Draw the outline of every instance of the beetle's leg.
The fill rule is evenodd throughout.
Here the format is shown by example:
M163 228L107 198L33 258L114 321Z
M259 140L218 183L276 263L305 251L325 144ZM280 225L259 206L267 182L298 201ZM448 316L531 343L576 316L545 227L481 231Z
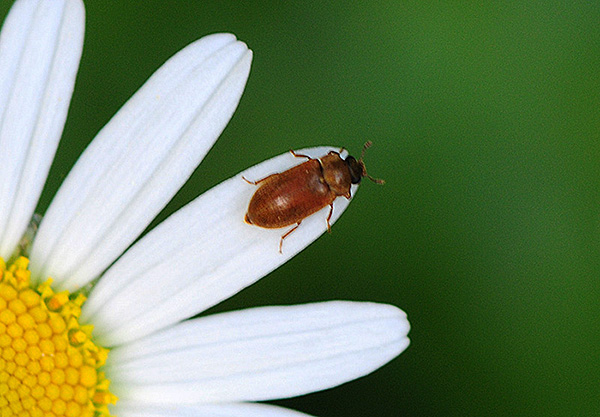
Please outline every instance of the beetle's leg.
M246 182L252 185L257 185L262 182L270 178L271 177L280 174L272 174L268 176L263 178L256 181L251 181L242 176L242 179Z
M258 184L256 183L258 182L251 181L247 179L243 176L242 175L242 179L249 184L254 185Z
M301 222L298 222L294 227L283 235L281 237L279 247L279 252L281 255L282 251L282 245L285 238L287 237L298 228Z
M327 229L328 233L331 233L330 219L331 219L333 212L333 203L330 204L330 209L329 214L326 221L327 225Z
M306 158L310 160L312 159L314 159L310 157L310 156L302 154L297 154L294 150L290 150L290 153L295 157L302 157Z

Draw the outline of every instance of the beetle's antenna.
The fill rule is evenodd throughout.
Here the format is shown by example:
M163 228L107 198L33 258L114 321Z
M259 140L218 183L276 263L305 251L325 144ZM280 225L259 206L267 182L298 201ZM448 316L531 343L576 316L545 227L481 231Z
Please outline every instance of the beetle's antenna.
M359 161L363 161L366 150L369 148L373 145L372 141L368 141L364 144Z
M385 184L385 180L381 179L375 178L365 173L365 177L369 178L369 179L375 183L382 185Z
M359 161L358 161L362 167L363 171L362 177L366 177L375 183L380 184L385 184L385 180L382 179L378 179L371 176L367 173L365 165L363 161L366 150L372 146L373 145L372 141L367 141L364 145L361 154Z

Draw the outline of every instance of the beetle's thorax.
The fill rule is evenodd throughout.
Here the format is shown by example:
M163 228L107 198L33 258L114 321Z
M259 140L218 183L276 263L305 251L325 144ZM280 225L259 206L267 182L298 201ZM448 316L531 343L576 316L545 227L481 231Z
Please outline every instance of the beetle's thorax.
M336 196L344 196L349 198L350 196L351 175L347 163L340 156L337 152L330 152L329 154L320 159L320 161L323 173L323 177L330 189Z

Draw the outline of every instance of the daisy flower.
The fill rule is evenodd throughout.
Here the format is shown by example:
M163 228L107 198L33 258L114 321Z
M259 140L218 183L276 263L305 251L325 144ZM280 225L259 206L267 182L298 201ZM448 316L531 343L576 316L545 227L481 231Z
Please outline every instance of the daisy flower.
M256 402L284 398L326 389L368 374L397 356L408 346L406 315L396 307L374 303L338 301L292 306L262 307L189 319L242 290L288 260L324 232L328 208L308 218L285 243L283 255L277 249L282 230L266 230L243 223L244 213L255 188L241 178L257 179L299 163L286 153L253 167L221 183L172 215L134 244L143 231L189 177L230 120L239 101L249 73L252 52L231 34L212 34L189 45L164 64L98 134L79 159L51 203L34 237L29 226L63 129L82 50L84 27L84 7L80 0L16 0L0 33L0 292L0 408L2 416L223 416L300 416L304 414ZM300 150L303 154L322 155L333 147ZM349 202L337 199L332 223Z

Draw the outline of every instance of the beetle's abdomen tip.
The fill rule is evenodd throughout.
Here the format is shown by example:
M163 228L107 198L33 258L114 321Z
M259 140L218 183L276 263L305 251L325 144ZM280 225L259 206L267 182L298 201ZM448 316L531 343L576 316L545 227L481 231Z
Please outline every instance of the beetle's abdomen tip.
M253 222L249 219L248 214L247 212L244 218L245 223L249 224L253 224Z

